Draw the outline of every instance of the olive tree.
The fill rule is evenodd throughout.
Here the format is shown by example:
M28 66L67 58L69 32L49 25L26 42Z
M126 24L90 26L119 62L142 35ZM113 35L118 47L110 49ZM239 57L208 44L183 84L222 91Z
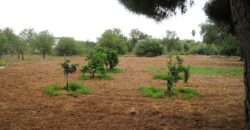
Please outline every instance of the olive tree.
M98 43L101 47L110 48L114 50L118 51L119 54L125 54L128 50L128 41L126 37L121 33L120 29L114 28L116 29L106 30L98 40Z
M34 45L36 49L40 51L43 55L43 59L45 59L46 52L47 53L49 53L52 49L53 44L54 46L54 39L52 34L51 34L46 30L47 31L43 31L39 33L38 34L35 38L33 42L34 42Z
M74 38L67 37L63 37L59 40L58 44L57 44L55 49L56 49L58 55L63 56L69 56L77 54L77 50L76 41L75 42Z

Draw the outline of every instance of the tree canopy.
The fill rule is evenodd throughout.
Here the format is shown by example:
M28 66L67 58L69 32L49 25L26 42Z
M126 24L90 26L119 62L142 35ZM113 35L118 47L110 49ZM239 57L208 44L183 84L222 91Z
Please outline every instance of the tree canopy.
M177 12L178 9L179 11L180 9L181 13L185 13L187 10L187 6L193 4L193 0L142 0L119 0L120 4L121 3L127 8L131 11L138 14L142 14L154 19L158 21L160 21L171 16L175 15Z

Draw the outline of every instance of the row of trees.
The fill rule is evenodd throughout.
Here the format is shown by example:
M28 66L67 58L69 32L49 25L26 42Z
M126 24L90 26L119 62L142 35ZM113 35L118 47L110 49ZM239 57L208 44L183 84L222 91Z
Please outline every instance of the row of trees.
M215 55L240 55L240 50L237 45L237 41L235 37L229 33L228 28L218 28L216 24L210 21L207 22L201 25L201 35L203 35L203 42L196 42L193 40L180 40L174 31L166 31L165 37L161 39L154 38L144 33L137 29L132 29L129 38L122 34L121 30L116 28L107 30L97 39L97 43L89 41L77 41L73 38L69 37L61 37L56 43L54 36L47 31L42 31L38 33L33 30L35 29L25 29L18 35L15 34L11 28L5 28L0 31L0 58L4 54L8 53L12 55L17 54L18 58L24 59L24 53L41 53L44 59L46 54L53 54L61 56L82 55L88 54L96 45L107 48L110 48L117 51L121 55L129 53L134 53L138 56L155 56L165 54L171 54L175 53L182 54L192 54ZM194 37L196 33L193 29L191 33Z

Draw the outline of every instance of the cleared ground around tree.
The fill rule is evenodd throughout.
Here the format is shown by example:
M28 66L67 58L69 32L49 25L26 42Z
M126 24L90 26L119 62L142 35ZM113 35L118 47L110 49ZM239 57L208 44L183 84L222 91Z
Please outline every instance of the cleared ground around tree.
M150 67L161 67L166 65L166 57L161 57L152 58L126 57L120 57L120 63L118 67L124 69L123 73L112 74L114 80L85 80L87 81L78 80L79 72L70 76L70 81L76 81L94 87L95 91L92 95L54 96L48 95L42 92L43 88L50 84L65 84L65 78L59 64L63 62L63 58L57 58L50 60L31 62L25 62L17 64L9 65L5 68L0 70L0 129L98 129L102 130L119 129L123 130L136 129L154 130L167 129L198 129L217 130L225 129L230 130L243 129L244 125L244 88L242 76L225 76L217 75L213 76L209 75L195 74L190 78L188 85L197 88L199 95L190 100L169 98L156 99L147 97L137 91L140 86L151 84L158 86L164 86L166 81L153 79L154 72L146 70ZM184 64L195 66L226 67L241 67L242 63L239 58L231 57L186 56L184 56ZM69 59L74 63L78 63L83 64L84 58L78 57L73 57Z

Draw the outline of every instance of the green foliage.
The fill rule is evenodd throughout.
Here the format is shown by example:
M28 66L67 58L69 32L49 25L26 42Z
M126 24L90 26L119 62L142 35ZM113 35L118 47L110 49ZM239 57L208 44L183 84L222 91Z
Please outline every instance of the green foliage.
M109 69L112 69L117 65L119 61L118 56L118 52L114 50L107 48L105 48L104 52L106 55L106 63L105 61L106 66L109 66Z
M181 87L179 88L173 91L176 91L174 92L177 96L178 95L182 94L185 99L190 99L197 95L198 95L198 91L196 89L187 87Z
M181 80L182 79L180 75L180 73L183 73L184 75L184 80L186 84L190 76L189 69L189 67L187 67L183 66L183 59L179 56L175 56L175 60L172 59L172 56L169 56L169 59L167 67L168 67L168 71L167 74L169 74L165 77L167 77L166 81L167 79L167 90L170 97L173 94L172 89L175 86L173 85L179 81L177 80Z
M69 74L74 73L77 69L78 64L69 64L70 62L70 60L64 60L66 61L62 63L61 66L63 68L64 72L64 74L67 74L65 75Z
M241 67L214 67L202 66L204 67L198 66L190 66L188 67L191 74L201 74L211 76L242 76L243 74L243 68ZM156 67L150 66L152 67L146 67L145 70L148 71L156 72L156 74L154 76L155 79L161 79L165 80L167 78L163 78L168 74L161 72L164 72L168 69L165 67ZM185 78L181 76L183 75L179 75L182 77L179 77L184 79Z
M130 35L130 43L131 45L129 47L129 52L131 52L134 48L136 44L139 40L140 40L144 39L149 36L146 34L145 34L137 29L132 29L129 35Z
M66 76L67 83L66 88L67 86L68 90L70 89L68 83L68 74L72 74L72 73L76 72L78 65L79 64L70 64L70 61L69 60L65 60L62 64L61 62L61 67L64 71L64 73Z
M72 92L70 93L75 92L79 94L88 94L92 93L93 89L90 88L90 87L83 85L80 84L75 82L71 82L68 84L69 88L69 92Z
M149 85L141 87L138 89L138 91L143 93L144 94L149 97L160 98L164 97L165 95L165 90L158 88L157 88L152 85Z
M96 43L95 42L87 41L76 41L76 45L77 51L78 54L83 55L90 53L92 50L96 45Z
M0 60L4 51L5 52L7 48L5 47L7 46L6 43L7 39L3 32L0 30Z
M0 59L0 66L2 66L6 65L5 61L4 61Z
M217 46L212 44L213 45L207 44L199 44L197 45L190 50L190 54L194 54L205 55L219 55L219 53L220 53L218 48Z
M190 69L191 74L202 74L212 76L242 76L243 74L243 68L239 67L226 67L228 68L222 67L224 68L220 67L217 68L213 67L203 67L191 66Z
M170 54L175 52L179 52L183 51L182 48L183 48L181 42L178 37L177 38L176 32L167 30L166 32L166 36L162 39L162 42L161 42L164 47L164 53L166 54Z
M203 36L203 42L209 45L213 45L214 48L211 49L217 49L218 50L218 54L223 55L229 55L227 56L236 55L240 55L239 46L238 46L239 44L235 37L236 36L231 35L230 32L229 28L226 26L221 26L210 21L207 22L201 25L201 33ZM210 49L209 46L207 47L205 47L204 50L207 48ZM209 50L211 51L213 50Z
M83 74L88 73L90 73L92 76L93 79L95 77L95 73L99 72L103 74L107 73L106 72L105 67L104 69L106 58L106 54L104 52L97 49L93 49L95 50L92 50L90 54L87 56L86 60L88 61L87 65L84 65L81 70Z
M35 50L35 45L33 43L35 42L33 42L37 34L36 33L34 29L30 28L25 28L27 29L23 29L20 33L19 35L24 41L27 46L27 50L30 52Z
M58 44L57 44L55 49L56 49L58 55L63 56L69 56L77 54L77 49L76 42L73 38L67 37L63 37L59 40Z
M33 44L37 50L39 50L42 54L43 52L43 59L45 59L45 54L51 52L53 44L54 44L54 39L52 34L51 34L47 31L43 31L39 33L35 38L33 42Z
M102 34L101 38L98 39L98 44L102 47L109 48L115 50L120 54L126 54L128 50L128 41L126 37L122 34L121 33L120 29L113 29L111 30L107 30Z
M154 39L150 38L145 38L147 39L139 40L135 47L135 54L138 56L144 56L151 57L155 56L162 55L163 51L163 47L160 43L159 40Z
M158 73L154 74L154 79L168 80L174 80L174 77L168 74L164 73Z
M112 73L120 73L124 72L124 70L120 68L111 68L113 69L108 69L107 72Z
M145 1L137 0L119 0L126 8L133 12L138 14L142 14L159 21L174 15L179 11L176 10L180 10L180 12L185 13L188 5L193 3L193 0L156 0L149 0Z
M62 91L58 91L63 88L62 86L58 85L50 85L48 86L43 89L44 93L46 93L52 95L61 95L64 93Z
M118 55L117 51L107 48L100 47L96 47L90 52L86 59L88 61L87 65L84 65L81 71L82 71L83 75L85 75L85 73L90 73L92 74L92 78L95 78L95 73L99 72L100 73L103 75L102 78L107 79L109 79L106 74L106 72L110 70L111 72L114 68L115 71L114 67L118 64ZM105 68L106 66L106 70Z
M76 93L77 94L91 94L94 90L91 88L85 85L80 84L75 82L71 82L67 85L69 86L67 88L65 84L65 86L55 85L50 85L44 88L43 91L48 94L53 95L61 95L65 93L69 95Z

